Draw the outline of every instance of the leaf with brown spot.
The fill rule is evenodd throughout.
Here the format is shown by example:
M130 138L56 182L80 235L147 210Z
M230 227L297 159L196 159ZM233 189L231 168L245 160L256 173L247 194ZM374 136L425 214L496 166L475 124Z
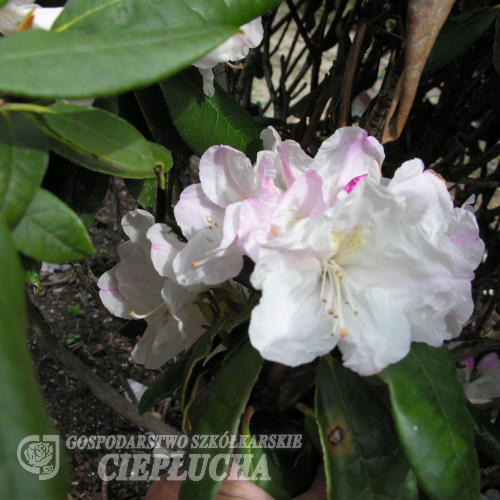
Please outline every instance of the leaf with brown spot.
M405 493L405 484L409 468L397 438L391 416L373 389L363 378L344 367L329 355L321 359L317 369L316 408L316 415L319 427L327 479L328 499L338 500L411 499Z
M455 0L443 0L439 1L429 0L409 0L408 4L406 45L405 50L405 63L403 71L390 106L382 138L382 144L396 140L400 135L410 112L416 93L422 71L436 39L453 5Z

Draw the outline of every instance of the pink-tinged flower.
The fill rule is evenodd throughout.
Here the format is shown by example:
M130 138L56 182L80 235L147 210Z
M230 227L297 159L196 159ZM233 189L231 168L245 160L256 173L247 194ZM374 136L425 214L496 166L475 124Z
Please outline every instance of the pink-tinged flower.
M264 32L261 18L259 17L240 27L241 33L234 35L192 65L198 68L203 78L203 91L207 96L212 97L215 91L213 83L214 79L213 68L219 63L242 60L248 55L250 49L258 46L262 41Z
M254 196L278 192L272 182L275 173L273 160L268 158L268 152L260 152L256 163L253 167L251 161L241 152L228 146L213 146L207 150L200 160L200 184L190 186L184 190L174 210L177 221L188 241L187 245L174 260L173 265L178 282L184 286L200 283L211 285L219 284L237 275L241 270L243 263L243 254L236 242L239 225L239 212L243 201Z
M98 284L102 302L109 311L116 316L126 319L145 319L148 325L144 334L133 350L132 357L137 363L145 364L147 368L158 368L174 356L191 345L203 332L202 324L204 320L198 308L194 303L201 289L187 290L175 282L175 276L171 268L171 263L183 246L165 225L155 224L153 216L144 210L136 210L124 216L122 223L123 228L130 240L121 245L118 250L121 262L100 277ZM158 232L162 232L161 245L156 242ZM165 255L165 245L169 242L168 255ZM155 266L159 267L160 275ZM163 254L161 259L157 256Z
M49 30L64 8L44 8L28 0L9 0L0 10L0 32L4 35L10 35L14 33L19 29L36 29Z
M263 291L261 301L253 311L249 331L251 342L264 358L291 366L297 366L329 352L338 345L343 355L345 365L363 375L371 375L402 359L409 351L411 340L418 340L437 345L453 335L447 328L447 317L464 297L451 289L456 285L458 271L449 254L449 239L433 241L422 226L407 223L408 205L403 196L392 194L391 189L362 178L349 195L342 198L317 221L307 219L300 221L291 229L262 247L251 279L252 284ZM420 331L422 320L433 334L432 338L424 338Z
M385 156L383 147L375 138L368 135L366 131L358 127L344 127L339 129L329 138L322 143L314 159L308 156L301 148L299 144L292 140L281 141L279 135L271 126L260 134L264 144L264 148L273 152L279 156L280 166L277 170L277 177L276 184L283 189L289 188L301 175L312 169L318 172L324 180L332 202L347 195L361 178L366 177L378 183L381 177L380 169Z
M458 376L463 386L467 398L474 400L486 400L500 397L500 361L497 353L489 353L481 359L474 370L474 362L473 358L468 358L460 362L466 366L457 370Z

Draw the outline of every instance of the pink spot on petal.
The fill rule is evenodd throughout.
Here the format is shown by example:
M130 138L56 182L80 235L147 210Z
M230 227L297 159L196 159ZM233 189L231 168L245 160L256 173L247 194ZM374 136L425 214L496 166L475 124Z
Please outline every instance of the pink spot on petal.
M489 372L493 371L500 370L500 361L496 353L490 353L481 359L477 367L479 371L484 372Z
M461 361L461 364L465 365L469 370L469 372L472 372L474 368L474 360L472 356Z
M368 176L368 174L363 174L363 175L355 177L348 183L344 189L345 192L350 193L360 180Z

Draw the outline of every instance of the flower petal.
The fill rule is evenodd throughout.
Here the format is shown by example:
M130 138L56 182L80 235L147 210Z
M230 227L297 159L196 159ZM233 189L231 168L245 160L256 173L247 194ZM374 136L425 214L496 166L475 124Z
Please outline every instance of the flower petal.
M241 152L229 146L212 146L203 155L200 160L200 178L203 190L209 199L218 206L225 208L231 204L248 198L252 195L255 185L253 168L249 159Z
M337 130L331 137L324 141L315 157L316 162L320 165L318 170L325 181L333 200L353 179L367 174L369 178L378 183L381 177L380 169L385 156L383 147L374 137L368 136L366 131L358 127L344 127Z
M130 313L134 308L133 304L125 298L119 290L119 283L116 277L117 268L119 263L110 270L104 273L99 279L97 284L100 290L99 295L104 306L114 315L126 319L131 319Z
M174 209L175 218L181 229L183 234L188 240L192 238L195 233L203 229L207 229L211 225L217 223L222 226L224 219L224 210L220 207L208 199L204 192L200 183L189 186L182 191L180 198Z
M123 217L121 222L123 230L130 240L132 242L139 245L147 256L149 256L150 250L150 244L146 236L146 234L150 227L154 225L155 221L153 215L146 211L141 209L136 209L136 210L129 212Z
M336 346L339 336L331 336L333 329L333 320L325 310L325 306L320 297L320 284L318 280L320 265L316 259L309 259L301 265L308 267L308 272L304 273L291 268L278 270L268 274L262 285L263 294L258 305L253 310L249 330L251 344L259 351L263 358L290 366L296 366L312 361L318 356L328 353Z
M185 247L185 243L181 242L167 225L158 223L152 226L147 233L147 237L151 245L151 260L155 269L161 276L176 280L175 274L173 270L173 260L181 250Z

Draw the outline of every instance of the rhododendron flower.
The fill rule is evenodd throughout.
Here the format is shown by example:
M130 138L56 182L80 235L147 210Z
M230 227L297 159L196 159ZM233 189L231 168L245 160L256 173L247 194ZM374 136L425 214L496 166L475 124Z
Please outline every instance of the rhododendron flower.
M44 8L28 0L9 0L0 10L0 32L4 35L10 35L17 31L30 28L35 29L49 30L64 8Z
M472 399L491 399L500 397L500 361L497 353L489 353L481 359L474 370L474 358L468 358L460 362L466 366L457 370L459 378L462 383L467 398Z
M316 356L329 353L337 344L343 354L345 365L363 375L371 375L400 360L407 354L412 340L426 341L432 345L439 345L455 333L447 324L448 317L454 315L452 322L464 320L454 316L463 303L466 275L470 294L470 274L477 265L477 260L468 260L461 247L469 244L471 238L478 242L477 225L473 234L467 230L467 238L458 242L452 240L464 227L461 211L457 217L458 227L449 226L441 228L441 237L433 240L418 222L408 223L411 212L410 202L414 196L393 193L390 188L377 184L367 177L359 181L350 194L339 200L317 221L307 219L300 221L291 229L262 247L251 280L254 286L262 290L262 299L252 314L249 333L251 341L265 359L293 366L312 361ZM410 176L414 163L408 162L401 167L400 177ZM462 259L458 264L450 258L450 252ZM462 288L458 293L454 289L457 284ZM476 247L471 253L479 253Z
M121 245L118 250L121 262L100 277L98 284L102 302L111 313L124 319L145 318L148 326L144 334L132 352L132 358L138 363L144 364L149 368L158 368L174 356L191 345L205 330L201 325L205 322L195 302L201 289L187 290L176 283L173 272L168 272L169 264L183 245L173 234L167 234L169 230L166 225L154 224L154 216L143 210L135 210L122 218L122 226L130 240ZM151 258L152 247L149 236L154 240L158 231L162 231L163 239L170 242L168 258L162 259L162 276L158 273ZM154 251L155 259L158 247Z
M264 32L261 18L259 17L240 27L241 33L234 35L192 65L198 68L203 78L203 91L207 96L212 97L215 91L213 83L214 79L213 68L220 63L244 59L248 54L250 49L258 46L261 42L263 38Z

